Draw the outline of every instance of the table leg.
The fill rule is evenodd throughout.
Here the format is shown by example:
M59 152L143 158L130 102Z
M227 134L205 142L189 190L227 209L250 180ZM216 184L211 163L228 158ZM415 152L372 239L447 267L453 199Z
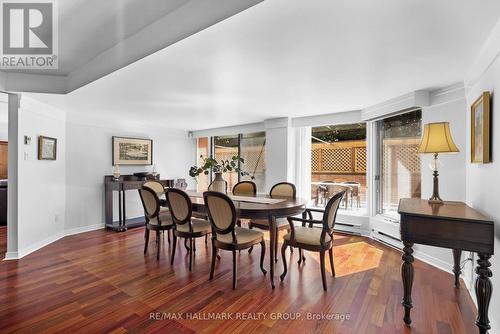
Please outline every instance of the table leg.
M274 279L275 253L275 244L277 241L276 221L276 217L274 215L270 214L268 219L269 223L270 241L270 277L271 283L273 290L275 287Z
M411 321L410 313L412 306L412 302L411 293L414 275L414 269L412 264L414 260L413 254L413 243L409 242L403 242L404 244L403 254L402 258L403 262L401 269L402 278L404 291L404 296L402 301L405 311L404 319L405 324L410 325Z
M489 268L491 264L489 260L492 254L478 253L479 258L477 261L478 266L477 266L475 271L478 276L475 282L475 287L476 297L478 305L478 315L476 321L476 325L478 326L480 334L486 334L491 327L489 324L490 323L489 319L488 314L489 305L492 294L492 284L490 278L493 274Z
M122 230L123 220L122 203L122 191L120 190L118 190L118 196L119 216L118 227L117 231L121 231Z
M460 280L459 282L460 274L462 273L460 264L462 251L458 249L453 249L454 265L453 271L455 276L455 282L454 284L456 288L459 288L460 286Z
M122 201L123 209L123 226L122 231L126 231L127 230L126 221L126 209L125 190L123 190L123 203Z

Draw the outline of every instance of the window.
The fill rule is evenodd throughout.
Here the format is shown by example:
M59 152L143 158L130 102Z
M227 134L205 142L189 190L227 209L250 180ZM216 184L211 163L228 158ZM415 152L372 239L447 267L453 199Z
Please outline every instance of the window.
M366 214L367 203L366 180L367 161L366 138L366 123L356 123L354 124L324 126L312 128L311 149L311 195L313 205L319 207L325 206L329 198L341 190L346 190L346 195L340 209L345 213L362 215Z
M200 166L202 165L202 160L200 156L206 157L210 155L210 138L207 137L197 138L197 165ZM210 175L206 175L202 173L198 176L197 181L197 190L202 191L207 189L211 181L210 179Z
M239 147L239 135L234 135L230 136L217 136L213 137L214 143L214 157L217 161L224 160L231 160L232 157L238 155ZM234 172L229 172L223 173L223 177L228 184L228 190L229 192L238 181L238 173Z
M421 198L421 175L420 171L421 161L417 151L421 135L421 110L414 111L377 121L376 125L378 141L379 161L377 168L378 190L378 213L389 215L397 215L397 208L400 198L414 197Z
M198 138L197 152L198 154L198 165L201 165L200 155L207 156L213 155L218 161L223 160L231 160L232 157L239 154L244 161L241 167L244 171L248 172L250 176L241 176L235 172L228 172L223 174L223 178L228 182L228 191L230 191L237 182L245 180L251 180L256 183L258 192L262 192L265 188L265 175L266 171L265 158L265 145L266 139L265 132L252 133L224 136L216 136L209 138ZM198 191L203 191L207 189L211 181L211 174L207 175L199 175L197 187Z

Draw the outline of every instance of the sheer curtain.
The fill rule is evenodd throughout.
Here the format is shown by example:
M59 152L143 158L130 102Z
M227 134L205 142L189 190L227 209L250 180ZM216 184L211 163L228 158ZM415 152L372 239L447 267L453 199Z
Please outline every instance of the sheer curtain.
M298 127L294 129L294 140L295 148L294 152L295 160L294 180L297 190L297 196L307 199L309 201L311 197L311 127Z

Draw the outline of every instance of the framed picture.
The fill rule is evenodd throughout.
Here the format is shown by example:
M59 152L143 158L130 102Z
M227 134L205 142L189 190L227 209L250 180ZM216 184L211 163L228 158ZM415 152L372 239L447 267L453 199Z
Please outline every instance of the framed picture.
M47 137L43 136L39 136L38 141L38 160L56 160L57 154L57 139L55 138Z
M153 163L152 157L153 147L153 143L152 139L146 139L122 137L112 136L113 158L113 166L118 165L152 165Z
M490 161L490 92L485 92L471 105L471 163L489 163Z

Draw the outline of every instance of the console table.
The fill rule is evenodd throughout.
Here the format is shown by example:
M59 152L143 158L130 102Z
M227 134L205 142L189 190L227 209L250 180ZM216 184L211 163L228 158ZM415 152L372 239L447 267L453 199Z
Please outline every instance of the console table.
M126 230L131 227L143 226L145 221L144 217L140 217L127 220L126 215L126 207L125 194L127 190L135 190L140 189L145 182L150 181L146 179L141 180L139 177L132 175L122 175L118 180L114 180L113 175L106 175L104 178L104 188L105 194L104 198L105 204L105 221L106 227L120 232ZM113 221L113 192L118 192L119 221ZM160 180L152 179L161 182L166 187L173 187L175 180L171 179Z
M429 204L427 200L413 198L400 200L398 211L401 216L400 232L404 246L402 259L403 263L401 269L404 293L402 304L405 310L404 321L407 325L411 325L410 309L413 308L411 294L414 274L412 248L415 243L440 247L449 248L453 250L454 261L455 287L459 287L459 277L461 273L460 260L462 250L474 252L478 254L477 266L475 271L477 275L475 286L476 295L478 306L478 313L476 323L481 334L486 334L490 328L488 314L489 303L492 295L492 285L490 279L492 275L490 268L491 264L489 260L494 252L494 225L493 221L461 202L444 202L444 204Z

